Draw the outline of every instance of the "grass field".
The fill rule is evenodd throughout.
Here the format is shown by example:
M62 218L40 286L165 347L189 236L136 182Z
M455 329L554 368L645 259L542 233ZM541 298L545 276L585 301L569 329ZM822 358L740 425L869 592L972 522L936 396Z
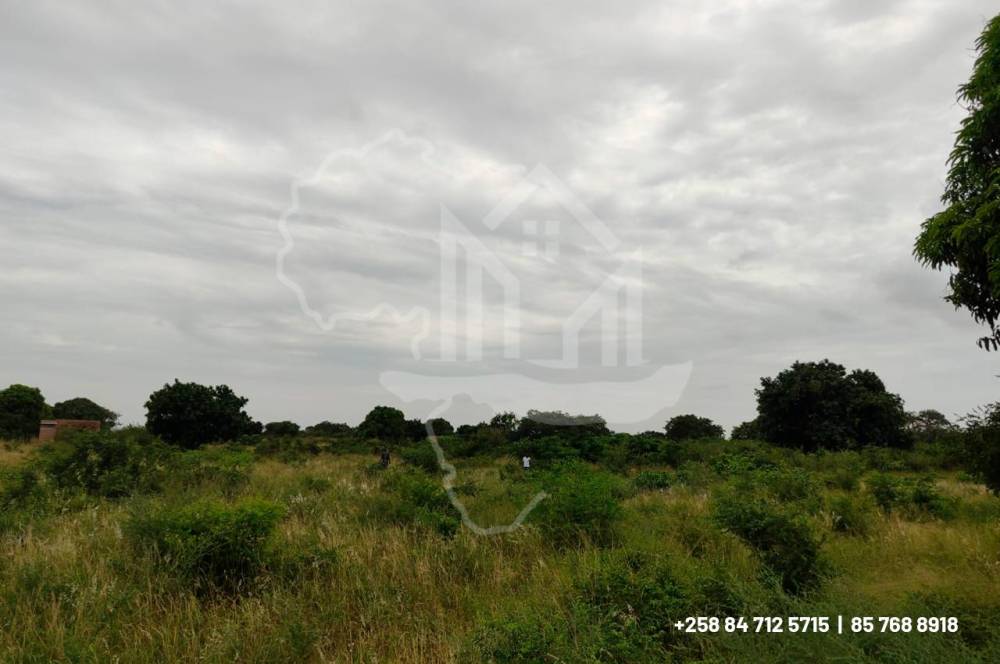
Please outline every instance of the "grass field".
M456 524L432 473L411 467L377 471L371 455L319 453L266 455L224 446L177 454L142 471L158 473L156 482L126 491L102 491L80 480L39 474L27 483L17 469L41 464L32 445L0 444L5 509L0 544L0 660L5 662L288 661L375 662L800 661L1000 662L1000 500L957 471L924 468L916 453L899 453L889 462L852 453L806 456L753 444L713 443L676 466L619 467L617 473L578 464L569 482L558 468L523 473L511 457L483 456L458 460L457 493L480 525L508 523L538 489L555 490L548 513L541 508L513 533L483 538ZM254 563L218 585L206 579L203 569L185 568L174 546L193 529L191 520L163 535L191 505L210 505L221 514L252 499L278 508L275 527L249 549L225 555L250 555ZM878 633L847 634L817 633L748 633L682 634L670 623L688 616L957 616L958 634ZM606 503L590 503L571 492L579 477L587 477ZM782 567L811 543L817 548L806 572ZM755 503L767 518L744 512Z

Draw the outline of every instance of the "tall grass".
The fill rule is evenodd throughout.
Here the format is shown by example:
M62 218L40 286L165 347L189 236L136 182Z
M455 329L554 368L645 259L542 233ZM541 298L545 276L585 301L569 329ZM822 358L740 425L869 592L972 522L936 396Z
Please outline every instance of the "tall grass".
M155 485L116 482L108 494L92 468L80 486L55 482L40 465L37 492L19 499L16 468L33 464L32 448L0 448L0 496L8 499L0 546L0 661L406 662L769 661L1000 661L1000 500L951 470L937 468L937 479L922 481L929 469L910 471L906 455L893 453L903 471L876 465L902 488L903 502L881 510L870 492L876 471L858 454L795 457L750 445L734 450L708 444L706 451L682 451L677 464L624 469L619 476L588 464L527 475L502 456L457 461L463 500L477 523L507 523L540 488L561 499L514 533L486 538L437 525L455 517L437 489L438 476L413 467L370 473L371 456L306 452L292 456L223 448L181 453ZM687 615L792 615L957 615L963 627L958 635L678 635L671 622ZM800 534L823 563L822 574L807 574L804 590L774 581L786 530ZM751 478L758 512L743 514L737 503L719 522L718 501L741 490L740 479ZM203 569L219 571L222 584L237 571L242 582L215 592L196 574ZM948 514L934 511L937 498L954 506ZM860 476L855 484L841 473L840 464ZM246 518L256 530L237 538Z

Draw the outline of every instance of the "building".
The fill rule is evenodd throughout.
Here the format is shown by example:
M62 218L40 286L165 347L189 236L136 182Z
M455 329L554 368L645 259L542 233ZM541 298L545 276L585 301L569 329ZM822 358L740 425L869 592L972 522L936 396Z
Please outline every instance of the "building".
M101 430L101 422L96 420L80 420L59 419L55 420L41 420L38 438L41 442L51 441L55 439L59 431L69 429L97 431Z

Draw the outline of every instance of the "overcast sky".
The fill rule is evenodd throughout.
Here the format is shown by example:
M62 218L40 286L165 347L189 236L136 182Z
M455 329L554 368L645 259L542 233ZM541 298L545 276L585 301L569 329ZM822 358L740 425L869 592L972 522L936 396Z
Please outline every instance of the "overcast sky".
M440 263L435 234L444 208L481 236L521 279L522 358L504 360L489 306L481 360L452 363L446 374L527 374L559 396L536 407L555 407L589 379L635 381L660 367L690 364L690 377L676 401L666 392L651 417L621 429L659 428L670 415L692 411L730 426L753 416L758 381L799 360L831 359L852 368L872 368L912 409L937 408L950 415L998 398L997 358L974 347L981 328L942 300L947 276L916 265L910 252L921 221L937 211L954 131L963 116L954 91L970 74L975 39L997 6L983 0L748 0L632 2L381 3L57 2L0 1L0 313L0 382L38 385L50 402L87 395L138 423L149 392L174 378L230 386L250 398L249 412L259 420L358 422L375 403L402 404L379 383L382 372L441 373L435 352ZM562 321L607 273L642 250L642 367L619 374L603 369L589 330L578 372L540 371L534 360L559 356ZM494 231L481 230L482 220L541 165L615 235L617 246L608 253L574 227L577 216L543 191ZM559 254L527 256L522 234L559 221ZM322 180L290 217L292 183L316 173L326 159ZM421 350L415 321L394 318L413 310L431 312L430 349ZM277 278L276 256L288 248L286 284ZM369 321L345 319L383 303L389 305ZM485 407L450 412L455 421L489 413ZM338 324L318 327L308 309ZM410 404L410 416L425 415L429 404ZM659 399L622 390L621 399ZM284 216L294 249L278 230Z

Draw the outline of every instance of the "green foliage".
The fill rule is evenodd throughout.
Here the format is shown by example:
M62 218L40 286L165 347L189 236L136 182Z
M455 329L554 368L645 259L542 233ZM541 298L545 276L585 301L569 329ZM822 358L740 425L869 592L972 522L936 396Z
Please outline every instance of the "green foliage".
M621 480L606 472L595 470L583 463L565 463L548 472L543 479L543 485L548 495L529 516L530 520L538 525L546 536L558 546L574 545L584 539L599 545L610 544L614 538L616 528L624 513L618 501L624 492Z
M323 448L315 438L300 436L263 436L256 444L254 448L257 454L261 456L276 458L286 463L301 463L307 458L320 453Z
M353 431L350 426L344 423L336 423L324 421L305 428L305 433L312 436L329 437L339 436L349 434Z
M167 442L185 448L192 449L210 442L222 442L236 440L241 436L260 432L260 423L253 422L243 409L248 400L237 395L226 385L210 387L192 383L182 383L175 379L174 383L166 385L151 395L145 406L147 410L147 428Z
M971 414L965 418L967 429L965 443L965 453L970 472L983 482L995 495L1000 495L1000 403L995 403L984 408L981 412Z
M913 413L907 413L906 429L916 441L925 442L935 442L955 432L956 428L945 415L936 410L926 409Z
M842 365L824 360L820 362L797 362L774 378L763 378L757 391L759 428L765 439L778 445L812 451L823 449L835 450L860 445L904 447L911 442L904 428L906 417L900 397L887 392L883 383L872 371L856 370L848 374Z
M749 495L734 493L724 493L715 500L713 518L720 527L742 539L759 555L762 561L780 580L781 587L787 592L793 594L802 594L818 586L821 577L820 544L818 539L802 516L787 512L770 503Z
M436 436L444 436L454 434L454 428L450 422L443 418L439 417L430 419L427 423L431 425Z
M279 421L268 423L264 425L264 434L268 436L297 436L301 430L299 425L290 421Z
M987 350L1000 348L1000 330L995 326L1000 313L1000 93L1000 15L990 21L976 43L978 55L969 81L959 88L958 99L970 114L963 120L948 161L950 166L942 199L945 209L925 221L915 244L914 254L922 263L936 269L950 267L948 300L956 307L966 307L977 322L989 326L990 335L979 339L979 345Z
M756 418L752 420L743 422L733 428L730 438L732 440L762 440L763 436L758 419Z
M708 418L702 417L692 414L683 414L672 417L665 425L665 431L667 438L676 441L707 439L721 439L725 437L724 429Z
M166 480L169 485L187 489L207 488L231 496L248 484L250 472L254 459L254 453L242 446L231 445L224 447L208 447L179 454L173 457L171 472Z
M673 482L673 478L671 474L663 471L642 471L633 480L633 484L637 490L663 490L669 488Z
M576 438L597 435L601 435L609 433L605 420L598 415L573 415L559 411L547 411L529 410L525 416L518 422L514 435L515 440L535 439L549 437L561 437Z
M871 503L863 497L851 495L838 495L830 499L828 509L831 522L831 528L836 532L857 536L866 536L871 532L874 517Z
M471 638L472 650L482 661L493 662L500 664L534 664L547 661L559 661L553 658L553 653L560 649L564 640L565 626L550 617L526 610L521 611L486 621L477 627Z
M33 438L38 435L41 420L47 415L49 411L41 392L36 388L18 384L14 384L5 389L0 391L0 438L12 440L25 440Z
M437 456L429 441L422 442L399 450L399 455L403 462L432 474L439 473L440 469Z
M651 661L664 661L663 647L671 645L678 637L671 624L688 613L690 601L665 559L641 554L616 552L600 558L596 569L576 584L577 595L594 627L593 632L599 640L599 651L604 653L607 660L618 662Z
M53 406L52 416L57 419L94 420L101 422L101 428L106 429L112 428L117 424L119 415L86 398L80 397L57 403Z
M460 516L453 506L440 482L423 473L401 469L393 469L382 474L381 493L374 498L370 506L368 515L382 522L404 526L415 526L427 529L447 537L454 536L460 525Z
M168 570L191 582L198 590L211 589L237 591L245 589L265 564L268 542L284 513L279 505L260 500L247 500L232 506L216 502L202 501L177 507L158 506L147 512L133 514L124 529L126 536L139 547L155 553L160 564Z
M886 512L896 510L911 518L932 517L947 519L952 518L956 511L955 501L940 494L932 477L910 478L900 478L884 473L876 473L866 481L868 491L879 507Z
M171 451L160 443L134 431L118 432L74 431L43 447L34 466L59 488L81 490L91 495L116 498L136 493L157 491L170 472L172 464Z
M409 431L406 418L402 411L388 406L376 406L366 416L364 420L358 427L358 434L367 439L376 439L388 443L399 443L407 439Z

